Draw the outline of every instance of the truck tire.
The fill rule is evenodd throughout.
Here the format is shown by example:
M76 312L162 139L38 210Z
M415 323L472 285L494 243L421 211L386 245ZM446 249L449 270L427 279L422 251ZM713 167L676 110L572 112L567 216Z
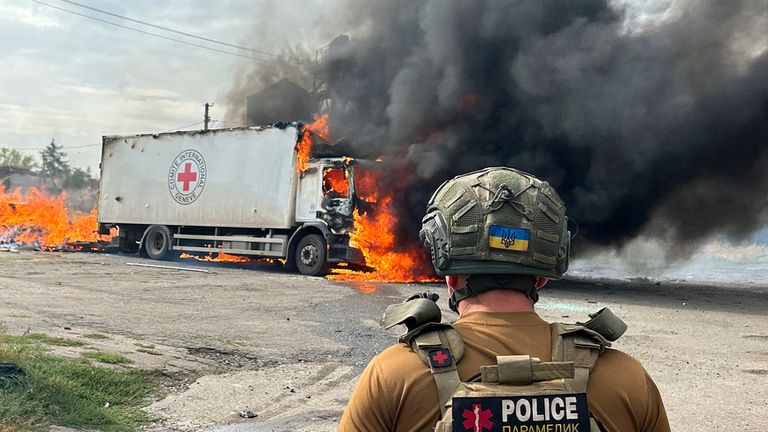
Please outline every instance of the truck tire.
M318 276L326 275L328 269L327 260L327 250L325 241L323 237L317 234L308 234L300 239L297 245L295 255L295 263L300 273L305 275Z
M148 228L144 237L142 244L142 248L146 255L148 257L155 260L164 260L173 259L175 255L171 249L172 237L170 230L166 226L158 225L153 225Z

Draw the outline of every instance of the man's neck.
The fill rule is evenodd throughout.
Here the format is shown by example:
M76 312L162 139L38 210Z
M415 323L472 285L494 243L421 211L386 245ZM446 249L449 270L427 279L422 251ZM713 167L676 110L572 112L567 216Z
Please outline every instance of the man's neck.
M533 302L524 293L516 291L499 289L495 289L462 300L458 305L459 315L462 316L472 312L534 312Z

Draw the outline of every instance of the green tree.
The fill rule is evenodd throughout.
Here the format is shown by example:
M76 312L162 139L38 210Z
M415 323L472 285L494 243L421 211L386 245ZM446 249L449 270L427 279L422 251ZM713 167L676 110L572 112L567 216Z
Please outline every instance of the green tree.
M87 186L92 180L89 166L86 170L77 167L72 169L64 179L64 187L67 188L77 189L81 189Z
M40 152L42 164L41 165L41 174L50 180L54 187L57 188L55 180L58 177L67 177L71 171L67 160L66 159L66 153L63 152L61 146L56 145L54 138L46 148Z
M4 148L0 148L0 167L6 167L31 170L37 168L37 163L34 157L30 155L24 154L20 151L16 149Z

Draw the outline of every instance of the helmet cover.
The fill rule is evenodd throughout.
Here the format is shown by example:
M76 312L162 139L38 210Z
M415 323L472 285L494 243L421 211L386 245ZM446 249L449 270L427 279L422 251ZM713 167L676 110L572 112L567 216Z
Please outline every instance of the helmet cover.
M421 239L424 245L431 250L433 264L438 275L505 274L523 274L558 279L567 271L570 248L570 237L564 202L549 184L528 173L507 167L492 167L458 176L445 182L434 193L427 205L427 213L422 220Z

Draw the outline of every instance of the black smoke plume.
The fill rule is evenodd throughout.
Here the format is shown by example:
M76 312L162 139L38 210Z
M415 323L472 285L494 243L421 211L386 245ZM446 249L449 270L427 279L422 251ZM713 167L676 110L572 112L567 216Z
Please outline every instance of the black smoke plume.
M381 155L396 166L407 166L412 177L398 204L409 223L403 228L412 236L431 192L447 177L488 166L505 165L520 168L550 181L564 198L584 237L599 244L620 244L651 227L655 234L686 244L716 234L745 235L763 221L768 189L768 60L765 42L768 27L767 2L702 0L675 3L663 22L637 32L626 29L621 12L604 0L539 0L521 1L403 0L350 5L350 21L364 35L352 38L347 47L331 55L323 67L333 102L330 117L332 130L349 138L364 157Z
M664 17L641 28L627 28L624 11L607 0L396 0L363 2L350 0L344 7L333 10L343 15L350 43L329 53L317 73L327 81L331 131L350 140L359 157L384 156L398 190L396 209L404 222L402 234L414 239L429 195L442 181L455 175L488 166L504 165L523 169L549 181L560 192L581 229L579 236L597 245L619 245L641 234L652 234L684 248L712 235L745 236L764 223L768 197L768 3L764 0L701 0L675 1Z

